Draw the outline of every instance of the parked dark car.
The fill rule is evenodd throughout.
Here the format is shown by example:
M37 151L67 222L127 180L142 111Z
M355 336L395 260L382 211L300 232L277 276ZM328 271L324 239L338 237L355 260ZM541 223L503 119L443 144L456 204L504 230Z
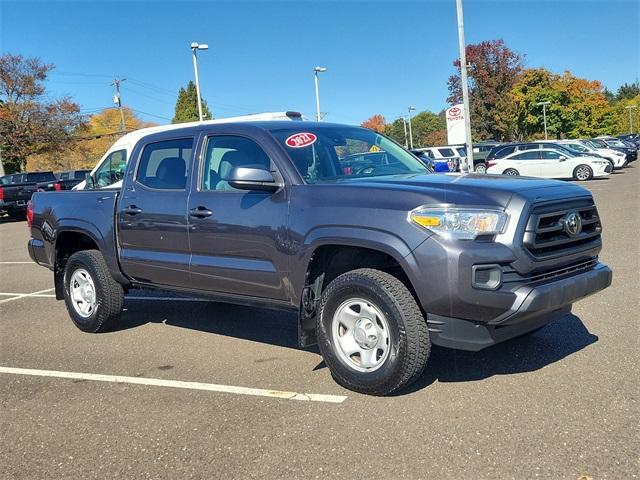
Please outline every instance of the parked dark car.
M637 147L630 147L626 145L618 140L608 140L599 138L595 138L590 140L590 141L599 146L603 148L607 148L615 150L622 152L626 154L626 160L630 163L637 160Z
M61 172L56 175L56 180L39 183L37 187L38 190L47 191L71 190L76 185L85 180L91 171L85 169L83 170L70 170Z
M536 330L569 314L573 303L610 285L613 272L599 260L602 226L591 192L577 185L556 181L482 175L434 175L424 164L393 141L369 129L317 122L231 122L176 128L139 137L128 159L121 188L35 193L30 206L31 238L27 246L32 260L52 270L56 298L64 299L71 319L84 332L100 332L113 327L122 312L125 292L142 287L170 289L223 301L289 310L298 314L299 342L304 346L316 343L334 378L344 387L374 395L388 394L416 380L425 368L432 345L476 351ZM379 156L366 166L353 158L360 150L364 158L374 150ZM344 169L343 160L352 162L351 169Z
M0 191L0 212L4 212L8 214L10 218L18 220L25 219L25 213L27 209L27 203L31 198L32 194L37 190L38 183L57 179L51 171L47 172L31 172L9 175L5 176L1 182Z

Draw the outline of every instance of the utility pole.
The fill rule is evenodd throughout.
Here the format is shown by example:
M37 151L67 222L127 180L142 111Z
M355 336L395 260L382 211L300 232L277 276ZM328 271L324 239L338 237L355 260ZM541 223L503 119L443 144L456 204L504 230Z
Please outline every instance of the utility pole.
M633 134L633 127L632 114L632 110L637 108L637 105L630 105L625 107L629 112L629 119L630 129L630 133Z
M122 102L121 98L120 87L121 83L127 79L124 78L115 78L111 85L115 87L116 92L112 100L119 110L120 114L120 127L119 132L125 132L126 128L124 114L122 106Z
M545 102L538 102L537 105L543 107L543 118L544 126L545 140L549 139L548 138L547 131L546 110L546 106L550 104L552 102L548 101L543 101Z
M413 143L412 128L412 124L411 111L416 109L414 108L416 107L410 106L408 108L408 118L409 132L409 136L410 148L413 149L414 147Z
M404 130L405 146L405 148L408 148L408 144L407 125L406 118L403 114L402 116L403 126Z
M457 12L459 49L460 55L461 78L464 112L466 147L466 156L462 164L462 170L465 174L469 172L469 165L473 165L473 153L471 133L470 120L469 94L468 89L466 50L464 35L464 22L463 15L462 0L456 0Z

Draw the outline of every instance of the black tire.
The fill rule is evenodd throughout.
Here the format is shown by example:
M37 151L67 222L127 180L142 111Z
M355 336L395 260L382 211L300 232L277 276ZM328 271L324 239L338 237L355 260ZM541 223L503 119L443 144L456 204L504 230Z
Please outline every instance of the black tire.
M317 321L317 335L320 351L335 380L341 385L353 391L374 395L386 395L415 381L422 373L428 361L431 345L427 325L421 311L411 293L401 281L387 273L372 269L358 269L341 275L332 281L322 294ZM384 316L388 325L389 353L377 369L367 372L358 371L341 358L338 345L334 344L332 331L335 313L347 301L355 298L361 299L374 305Z
M92 333L99 333L109 330L117 321L122 311L124 302L124 292L122 286L114 280L109 271L103 256L98 250L86 250L74 253L67 261L64 274L64 297L66 306L70 316L76 327L85 332ZM96 305L88 317L84 317L77 311L71 296L71 281L74 273L81 269L89 274L95 288Z
M504 171L503 170L503 175L512 176L518 176L520 175L518 171L517 170L512 168L509 168Z
M482 174L486 174L486 170L487 168L485 163L484 162L480 162L475 165L474 170L477 173Z
M575 180L581 181L585 181L593 179L593 171L591 167L582 163L581 165L576 166L573 172L573 176Z

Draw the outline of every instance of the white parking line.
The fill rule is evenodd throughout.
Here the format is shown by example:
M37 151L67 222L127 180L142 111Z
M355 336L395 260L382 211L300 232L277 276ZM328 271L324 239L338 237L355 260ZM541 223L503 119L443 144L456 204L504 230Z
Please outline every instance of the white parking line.
M29 264L38 266L35 262L31 261L0 261L0 264Z
M55 289L53 288L43 290L39 291L25 294L13 294L17 296L10 298L8 298L0 300L0 304L20 299L27 297L37 297L42 295L40 294L45 294ZM4 294L7 295L13 295L11 294Z
M108 375L72 372L4 367L0 366L0 373L18 375L61 378L67 379L97 381L115 383L132 384L207 391L243 395L278 398L288 400L309 401L329 403L343 403L347 397L338 395L312 394L251 388L245 387L182 381L135 377Z

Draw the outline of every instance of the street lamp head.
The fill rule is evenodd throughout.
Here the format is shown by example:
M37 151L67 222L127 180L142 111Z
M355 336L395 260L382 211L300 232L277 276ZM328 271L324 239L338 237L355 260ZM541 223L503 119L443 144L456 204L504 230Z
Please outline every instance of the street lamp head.
M315 68L314 66L314 72L324 72L328 69L325 67L316 66Z
M191 45L191 49L198 50L208 50L208 44L200 44L196 42L192 42Z
M548 105L552 102L548 101L542 101L544 102L539 102L536 104L540 106L544 105Z
M409 106L408 109L410 111L416 110L417 109L413 106Z
M626 106L625 108L631 110L629 109L633 109L637 108L637 105L628 105L630 106Z

